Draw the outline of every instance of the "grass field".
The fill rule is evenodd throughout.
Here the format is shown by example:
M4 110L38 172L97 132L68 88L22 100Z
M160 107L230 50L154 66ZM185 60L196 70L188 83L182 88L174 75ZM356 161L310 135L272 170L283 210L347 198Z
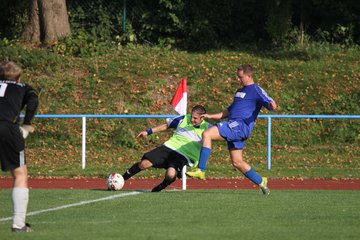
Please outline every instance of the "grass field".
M112 192L97 190L30 190L30 198L28 213L35 213L27 217L27 221L32 224L35 232L27 234L11 234L10 229L11 220L4 219L11 216L11 209L10 190L0 190L0 201L2 205L0 209L0 231L1 239L84 239L215 239L327 239L357 239L360 234L358 223L360 216L360 191L287 191L273 190L270 196L264 197L258 192L254 190L214 190L168 191L160 193L138 192ZM54 211L39 212L50 208ZM135 193L135 195L122 195L128 193ZM53 209L61 206L65 208Z
M120 49L109 48L103 54L85 57L72 57L54 52L46 48L36 48L16 42L0 47L0 60L12 59L23 67L23 81L30 84L39 92L40 100L38 114L176 114L169 103L181 78L188 77L188 109L196 104L203 104L209 113L216 113L228 107L239 84L235 78L235 68L242 63L251 63L255 68L255 81L266 90L268 94L277 101L279 108L275 113L281 115L306 114L360 115L360 90L358 82L360 78L360 50L358 46L346 48L331 44L312 44L268 51L249 49L231 50L227 49L202 52L191 52L146 45L129 45ZM144 153L158 146L171 136L171 131L155 134L145 139L136 139L135 136L144 129L165 123L165 119L87 119L87 163L85 172L81 168L81 147L82 121L78 119L65 119L35 118L34 123L36 130L27 140L27 160L29 164L29 174L33 177L51 177L55 176L72 177L104 177L116 169L121 172L140 159ZM360 178L360 130L359 119L272 119L272 170L266 175L270 177L323 178ZM247 141L244 157L260 173L266 171L267 143L267 119L258 119L252 135ZM234 177L238 175L231 166L228 151L225 143L214 144L207 174L210 177ZM155 178L161 177L158 172L149 170L141 176ZM265 110L259 114L270 114Z

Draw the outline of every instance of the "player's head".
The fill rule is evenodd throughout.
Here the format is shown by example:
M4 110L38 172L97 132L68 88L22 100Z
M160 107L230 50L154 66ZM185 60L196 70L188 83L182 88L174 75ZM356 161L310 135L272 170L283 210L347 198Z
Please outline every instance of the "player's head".
M239 81L245 86L253 83L253 73L254 71L251 65L247 64L241 64L237 69L237 70L236 74Z
M11 80L19 82L20 81L20 77L22 70L16 63L10 61L5 63L0 66L0 79L3 80Z
M206 111L204 107L200 105L197 105L193 107L191 113L191 122L193 126L199 126L203 120L203 119L202 115L206 113Z

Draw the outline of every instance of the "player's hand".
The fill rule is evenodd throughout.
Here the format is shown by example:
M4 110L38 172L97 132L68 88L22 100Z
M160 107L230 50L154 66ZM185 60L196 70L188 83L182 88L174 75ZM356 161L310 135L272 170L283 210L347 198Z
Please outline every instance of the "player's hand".
M277 109L277 105L275 101L271 101L270 103L270 107L272 110L276 110Z
M136 138L139 138L147 136L149 134L145 131L143 131L139 133Z
M24 124L24 125L19 126L20 131L24 139L26 139L28 137L29 133L33 133L35 129L33 126Z
M204 118L211 118L210 114L202 114L201 117Z

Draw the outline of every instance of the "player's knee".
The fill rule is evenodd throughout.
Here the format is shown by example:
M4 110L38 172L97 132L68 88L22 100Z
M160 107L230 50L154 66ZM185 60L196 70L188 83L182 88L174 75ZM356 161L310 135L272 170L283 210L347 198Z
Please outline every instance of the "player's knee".
M232 161L233 168L234 167L238 169L241 169L242 167L242 161Z
M142 170L148 169L148 168L152 167L152 163L148 160L142 160L139 164L139 168Z
M176 180L177 172L175 169L171 168L169 168L166 173L166 174L165 178L166 176L167 181L172 182Z
M211 137L210 131L206 130L202 133L202 137L203 141L205 139L210 139Z
M22 167L17 168L12 171L12 173L14 180L14 187L26 187L27 189L28 183L28 177L27 170L26 166L22 166Z
M232 164L234 167L244 173L245 172L247 172L249 168L249 166L246 162L242 161L233 161Z

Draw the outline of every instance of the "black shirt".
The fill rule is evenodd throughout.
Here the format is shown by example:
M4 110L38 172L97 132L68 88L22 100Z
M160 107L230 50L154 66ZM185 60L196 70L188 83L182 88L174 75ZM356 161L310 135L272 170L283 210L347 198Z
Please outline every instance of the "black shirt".
M33 118L36 112L38 105L38 97L34 89L30 86L24 83L17 83L16 81L6 80L0 80L0 121L5 121L15 123L19 123L19 116L22 109L26 106L24 121L24 124L30 125Z

